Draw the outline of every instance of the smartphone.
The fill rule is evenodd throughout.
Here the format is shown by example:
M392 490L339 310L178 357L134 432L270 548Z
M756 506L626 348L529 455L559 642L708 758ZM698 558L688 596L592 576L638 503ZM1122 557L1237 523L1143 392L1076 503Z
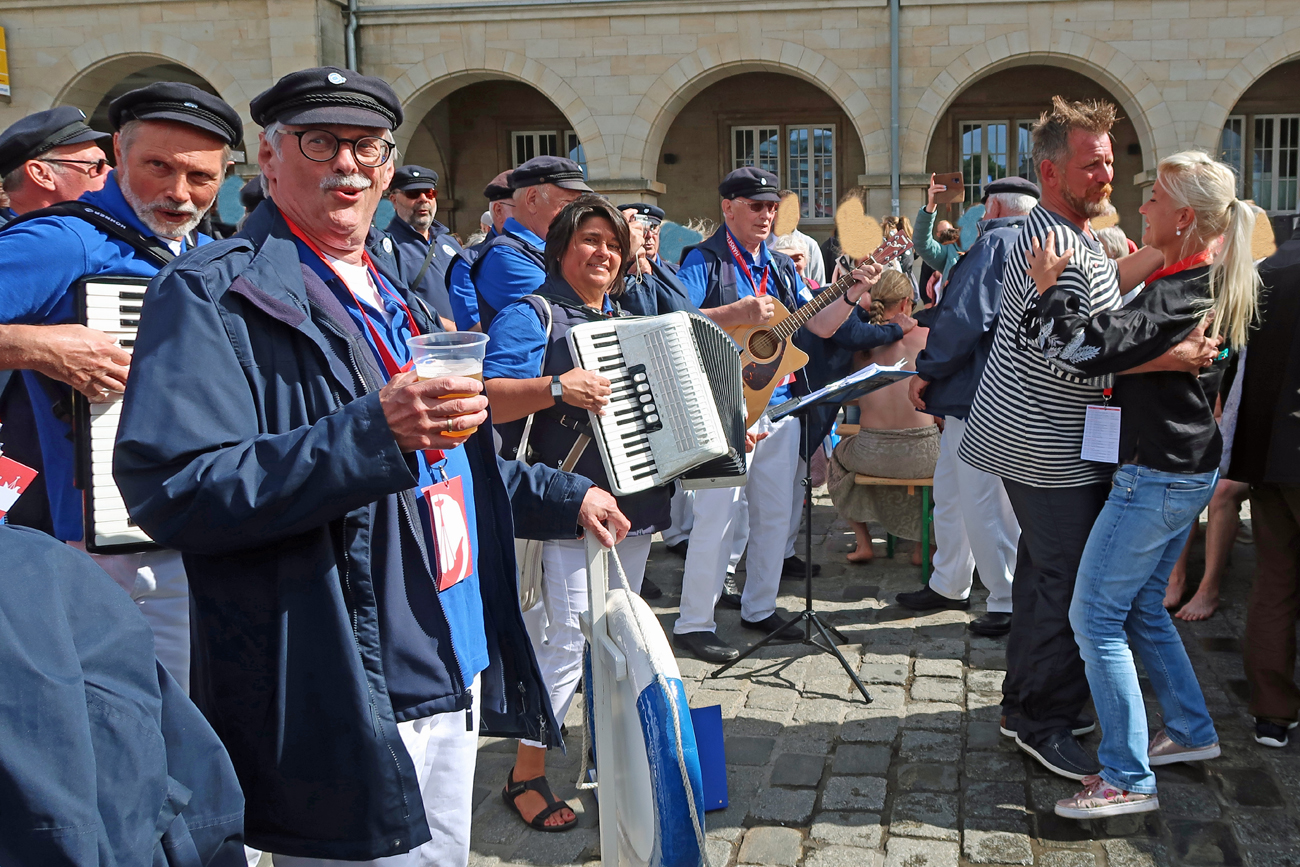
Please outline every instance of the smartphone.
M943 204L961 203L965 198L965 191L964 180L962 172L952 172L948 173L935 173L935 183L946 186L945 191L937 194L935 198L936 203Z

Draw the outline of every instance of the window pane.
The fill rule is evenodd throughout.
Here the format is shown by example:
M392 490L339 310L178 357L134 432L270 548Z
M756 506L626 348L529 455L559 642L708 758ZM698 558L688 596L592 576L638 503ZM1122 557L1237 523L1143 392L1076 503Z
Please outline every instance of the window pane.
M980 197L978 190L978 180L983 174L983 124L962 123L961 128L962 169L966 193L965 202L977 201Z
M585 155L585 151L576 133L570 131L565 134L568 158L578 163L582 169L585 175L588 170Z
M812 189L812 211L807 216L823 218L834 217L835 180L834 151L834 128L829 126L812 129L813 143L812 154L813 166Z
M1037 183L1036 169L1033 162L1032 153L1032 137L1031 130L1034 122L1022 120L1017 122L1017 176Z
M1226 122L1221 134L1219 159L1233 169L1237 178L1237 194L1241 195L1243 191L1243 167L1242 156L1244 143L1243 138L1244 117L1229 117Z
M785 185L798 194L802 218L829 218L834 216L835 181L834 174L834 126L791 126L786 128L787 170Z
M1259 206L1267 210L1274 209L1274 162L1275 154L1274 131L1274 119L1270 117L1257 117L1255 124L1255 141L1253 167L1253 187L1254 199Z
M1297 205L1298 162L1300 162L1300 116L1278 117L1278 149L1276 162L1277 188L1274 208L1281 210L1295 210Z
M757 131L760 140L759 151L758 167L780 176L780 128L764 128Z
M754 130L746 128L736 128L734 132L733 161L733 169L754 164Z

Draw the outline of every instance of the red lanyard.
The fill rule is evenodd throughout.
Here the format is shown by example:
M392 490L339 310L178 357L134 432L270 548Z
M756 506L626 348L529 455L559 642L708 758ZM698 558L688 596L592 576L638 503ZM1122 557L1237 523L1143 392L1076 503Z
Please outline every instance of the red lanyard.
M759 297L767 294L767 285L771 270L764 267L761 284L756 284L750 269L744 259L729 230L726 230L726 240L733 259L750 283L752 288Z
M364 305L326 256L286 215L281 212L291 232L319 257L336 276L353 299L369 332L383 363L387 374L390 378L411 368L412 364L399 365L378 329L367 314ZM381 297L388 293L404 311L412 336L418 336L420 333L411 315L410 311L400 297L387 292L384 282L378 273L369 254L363 250L363 260Z
M290 231L320 258L323 263L332 271L353 299L369 332L384 365L387 375L391 378L412 368L414 362L409 362L405 365L399 365L389 348L386 341L365 311L365 307L319 247L304 234L282 211L281 213ZM418 336L420 332L412 317L409 309L398 295L387 292L385 285L368 253L363 250L363 261L370 273L380 295L389 294L406 314L408 324L413 336ZM431 465L442 461L446 455L440 450L424 450L426 461Z
M1171 265L1163 267L1152 273L1145 281L1148 286L1161 278L1208 263L1213 255L1207 250L1192 255Z

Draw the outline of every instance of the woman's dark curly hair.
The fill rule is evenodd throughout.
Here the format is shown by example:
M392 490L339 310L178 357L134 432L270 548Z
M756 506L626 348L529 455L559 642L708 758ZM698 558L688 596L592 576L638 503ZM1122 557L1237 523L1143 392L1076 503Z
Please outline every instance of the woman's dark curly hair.
M631 263L631 244L629 227L626 219L605 197L593 194L584 194L566 205L555 217L548 228L544 251L547 274L560 275L561 261L581 227L589 218L603 218L612 228L616 238L621 256L620 269L607 291L611 296L619 294L623 288L623 279Z

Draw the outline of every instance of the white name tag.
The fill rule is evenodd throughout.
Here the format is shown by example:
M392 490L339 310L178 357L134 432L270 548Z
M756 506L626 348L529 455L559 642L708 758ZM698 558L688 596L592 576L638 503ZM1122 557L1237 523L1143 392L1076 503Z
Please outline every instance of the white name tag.
M1118 454L1121 424L1121 408L1105 405L1087 405L1081 455L1082 460L1110 463L1118 463Z

